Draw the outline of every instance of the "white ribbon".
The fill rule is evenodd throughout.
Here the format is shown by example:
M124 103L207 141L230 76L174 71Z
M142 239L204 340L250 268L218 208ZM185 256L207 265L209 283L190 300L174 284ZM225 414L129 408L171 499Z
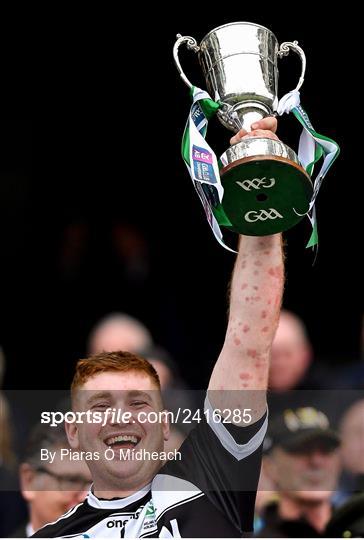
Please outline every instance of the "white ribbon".
M340 150L338 144L334 141L317 133L314 129L307 114L300 104L300 94L298 90L293 90L280 99L277 109L277 113L281 116L285 113L290 113L294 108L299 120L303 127L299 142L298 157L301 163L305 169L311 176L313 172L313 167L318 158L316 154L316 144L320 147L324 156L324 160L319 172L316 177L313 184L314 188L309 207L306 213L314 230L316 226L316 213L314 205L323 180L326 174L333 162L337 157Z
M298 106L300 103L300 94L298 90L292 90L281 98L278 104L277 111L277 112L280 116L284 114L285 113L290 113L293 108Z

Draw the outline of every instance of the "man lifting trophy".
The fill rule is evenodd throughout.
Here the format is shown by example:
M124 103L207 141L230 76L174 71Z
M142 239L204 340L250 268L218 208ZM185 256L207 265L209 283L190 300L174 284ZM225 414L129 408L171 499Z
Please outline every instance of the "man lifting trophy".
M303 84L306 66L305 54L297 42L284 42L279 46L276 36L266 27L246 22L236 22L221 26L209 32L198 45L194 37L178 35L174 48L174 59L181 78L191 90L193 102L183 138L182 153L196 189L204 206L210 224L218 240L223 244L220 226L245 235L262 236L284 231L294 226L307 214L310 219L313 230L309 245L317 244L317 236L314 203L324 176L339 152L339 146L333 141L317 133L313 128L306 113L301 106L299 90ZM252 124L267 116L284 114L292 111L303 127L298 154L285 144L278 140L245 136L241 141L228 148L218 160L205 139L208 120L216 114L223 126L236 133L242 129L250 133ZM278 63L281 57L288 55L291 50L297 53L302 63L301 75L296 88L278 100ZM186 44L188 49L196 52L205 78L208 93L194 86L185 75L179 60L178 51L181 44ZM314 164L323 156L324 162L314 182L311 180Z

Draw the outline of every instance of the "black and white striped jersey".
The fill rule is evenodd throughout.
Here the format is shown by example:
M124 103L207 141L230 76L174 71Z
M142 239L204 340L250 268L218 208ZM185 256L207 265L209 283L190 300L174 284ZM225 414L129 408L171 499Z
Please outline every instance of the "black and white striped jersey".
M56 521L35 532L34 537L93 538L140 538L157 537L161 538L200 537L239 537L252 534L256 491L260 472L262 445L267 426L267 415L254 424L244 427L213 421L207 422L203 414L200 422L191 432L180 449L181 459L167 462L149 485L142 490L126 498L107 500L99 499L90 491L85 501L72 509ZM206 399L205 409L212 407Z

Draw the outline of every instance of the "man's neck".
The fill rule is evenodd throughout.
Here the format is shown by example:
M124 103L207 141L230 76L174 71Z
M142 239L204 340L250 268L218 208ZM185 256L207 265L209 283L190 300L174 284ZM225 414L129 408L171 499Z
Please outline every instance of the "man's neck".
M31 527L33 531L37 531L45 525L44 520L40 519L37 514L32 508L32 505L30 505L30 520L26 527Z
M114 498L125 498L130 496L137 492L139 490L130 490L132 491L126 490L127 491L121 490L94 490L94 494L97 498L102 499L110 500Z
M116 498L125 498L135 494L142 490L147 491L147 487L149 486L149 482L146 484L144 483L139 486L136 485L135 487L127 489L120 489L120 487L113 489L110 487L102 486L94 484L92 491L95 496L99 499L103 499L110 500Z
M327 500L321 501L304 501L283 496L279 504L279 516L284 519L290 520L305 519L313 528L319 532L323 531L332 514L331 502Z

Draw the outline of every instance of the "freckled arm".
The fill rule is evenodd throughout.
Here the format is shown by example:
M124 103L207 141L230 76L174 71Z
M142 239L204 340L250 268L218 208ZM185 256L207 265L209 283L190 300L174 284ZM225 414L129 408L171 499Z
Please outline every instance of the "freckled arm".
M266 393L269 365L270 350L278 322L283 292L284 270L281 234L263 237L241 237L238 256L234 268L231 286L229 320L224 345L212 373L209 385L209 397L213 407L221 409L251 409L252 422L257 421L266 411ZM240 424L247 425L244 421Z

